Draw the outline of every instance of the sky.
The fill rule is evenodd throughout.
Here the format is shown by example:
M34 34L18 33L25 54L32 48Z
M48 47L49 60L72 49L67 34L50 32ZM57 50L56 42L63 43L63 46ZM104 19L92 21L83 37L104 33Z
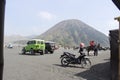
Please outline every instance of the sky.
M118 29L119 24L118 23L114 18L120 16L120 12L118 9L111 0L6 0L5 11L5 23L4 21L5 26L4 31L4 35L10 36L13 35L29 36L32 35L39 35L45 32L56 24L64 20L72 19L76 19L80 20L85 23L89 25L99 31L105 34L105 35L109 35L109 30Z

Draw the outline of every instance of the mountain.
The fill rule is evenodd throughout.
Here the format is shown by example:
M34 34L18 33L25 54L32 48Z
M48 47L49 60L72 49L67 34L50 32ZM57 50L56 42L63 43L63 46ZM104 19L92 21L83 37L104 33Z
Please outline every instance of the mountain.
M25 45L30 38L24 36L18 35L12 35L8 36L4 36L4 45L7 46L7 45L12 43L12 45L16 46Z
M35 37L39 35L29 35L31 36L26 36L26 38L31 39L35 38L37 38Z
M86 24L79 20L73 19L68 19L70 20L65 20L60 22L54 26L44 33L36 37L41 39L53 41L63 45L69 46L73 46L81 44L79 43L82 42L86 44L84 45L89 45L89 41L93 40L97 43L99 43L103 46L109 46L109 41L107 36L99 31Z
M10 36L4 36L4 42L7 43L20 40L24 40L29 39L20 35L12 35Z

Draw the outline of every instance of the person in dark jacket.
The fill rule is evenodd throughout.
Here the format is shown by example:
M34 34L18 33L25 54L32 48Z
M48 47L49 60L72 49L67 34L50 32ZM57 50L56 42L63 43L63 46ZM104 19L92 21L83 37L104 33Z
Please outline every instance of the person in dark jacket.
M82 56L83 55L84 47L84 43L80 43L80 47L79 52Z
M94 56L97 56L98 54L98 45L95 45L94 48Z

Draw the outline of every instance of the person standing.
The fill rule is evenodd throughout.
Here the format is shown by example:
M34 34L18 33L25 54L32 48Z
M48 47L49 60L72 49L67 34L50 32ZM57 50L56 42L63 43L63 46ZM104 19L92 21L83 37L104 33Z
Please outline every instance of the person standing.
M82 55L83 55L84 47L85 46L84 43L80 43L79 53Z

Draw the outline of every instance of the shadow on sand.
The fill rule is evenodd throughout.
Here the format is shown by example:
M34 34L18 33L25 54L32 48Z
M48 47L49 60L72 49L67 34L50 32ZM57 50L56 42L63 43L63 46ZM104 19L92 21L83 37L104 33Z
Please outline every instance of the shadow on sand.
M75 74L75 76L84 78L86 80L110 80L110 71L111 73L110 68L110 62L105 62L107 63L102 63L92 66L90 69L80 73Z
M30 56L40 56L40 54L38 53L33 54L27 53L25 54L19 53L19 55L23 55Z
M82 67L79 65L80 66L76 65L72 65L74 64L67 66L63 66L59 64L53 64L53 65L61 67L68 68L68 67L71 68L84 68Z

